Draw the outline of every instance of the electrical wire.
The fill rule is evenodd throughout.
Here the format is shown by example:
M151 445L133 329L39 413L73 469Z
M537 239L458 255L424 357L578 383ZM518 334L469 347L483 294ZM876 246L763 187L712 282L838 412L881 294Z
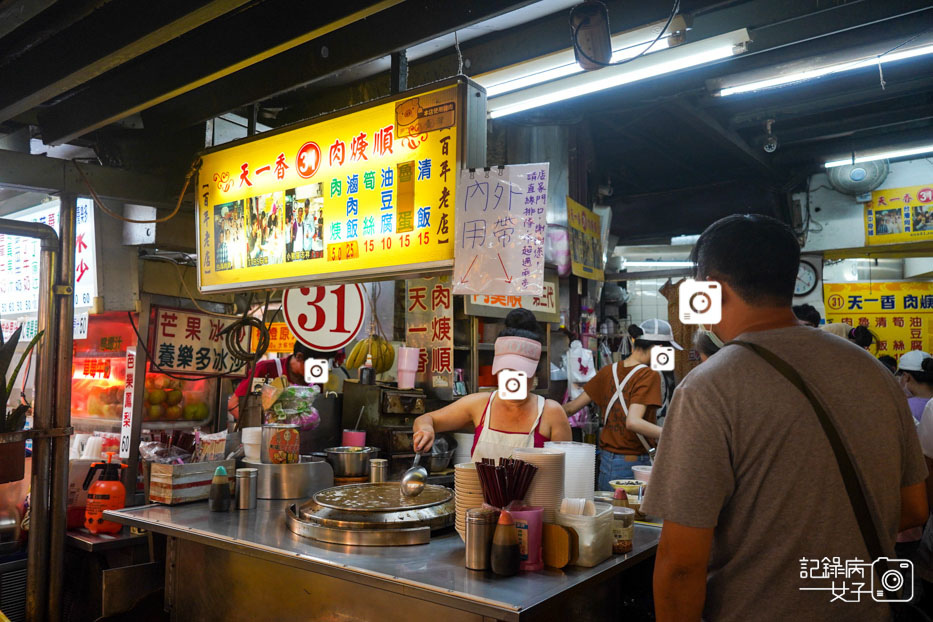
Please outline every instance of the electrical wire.
M141 256L141 259L169 263L175 266L177 276L187 296L198 311L211 316L229 319L238 319L242 316L235 314L228 314L210 311L201 307L193 295L181 271L181 267L194 267L187 264L183 264L169 257L147 254Z
M193 175L200 169L202 161L199 158L194 161L185 177L185 181L174 210L167 216L150 220L130 219L114 212L105 206L100 198L97 194L84 172L79 165L77 159L71 159L72 163L81 178L83 183L87 188L95 204L106 214L118 220L129 223L142 224L154 224L166 222L174 217L179 213L182 202Z
M680 0L674 0L673 6L670 14L664 26L655 38L646 48L636 55L630 58L615 62L604 62L593 58L583 51L579 44L578 35L580 29L584 23L583 19L572 31L572 44L575 51L588 61L596 65L603 67L612 67L622 65L633 61L647 54L659 41L670 26L680 9ZM572 21L574 13L583 5L577 5L571 10L570 15Z
M146 346L147 340L144 340L140 333L134 320L132 312L127 311L127 315L131 326L137 338L137 346L142 349L145 354L151 368L153 368L159 373L176 380L205 380L217 378L217 374L208 375L188 374L182 376L178 376L163 369L154 359ZM224 373L229 374L237 372L243 368L246 364L242 364Z

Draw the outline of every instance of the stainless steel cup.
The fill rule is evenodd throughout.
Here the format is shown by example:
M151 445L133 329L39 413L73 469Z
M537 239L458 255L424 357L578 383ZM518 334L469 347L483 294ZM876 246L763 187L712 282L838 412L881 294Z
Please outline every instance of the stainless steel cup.
M490 560L490 551L495 530L499 515L498 511L490 509L478 508L471 508L466 511L465 518L465 568L476 570L485 570L489 568Z
M235 471L236 489L236 507L240 510L248 510L255 509L257 505L258 477L258 470L255 468L240 468Z
M374 483L378 483L387 481L388 475L388 459L370 459L369 463L370 467L370 482Z

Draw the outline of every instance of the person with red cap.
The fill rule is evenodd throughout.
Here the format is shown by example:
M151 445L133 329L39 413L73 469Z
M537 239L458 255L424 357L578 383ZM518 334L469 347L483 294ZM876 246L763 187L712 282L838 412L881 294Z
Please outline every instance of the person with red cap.
M561 406L556 402L533 393L533 385L542 349L538 324L532 313L524 309L513 309L506 318L505 325L495 343L495 354L492 372L523 372L528 379L527 394L520 399L499 399L497 391L475 393L464 397L444 408L418 417L413 424L413 444L416 452L426 452L432 447L436 433L460 430L473 425L475 429L471 460L477 462L484 458L511 457L515 448L542 447L545 441L569 441L572 437L569 422Z

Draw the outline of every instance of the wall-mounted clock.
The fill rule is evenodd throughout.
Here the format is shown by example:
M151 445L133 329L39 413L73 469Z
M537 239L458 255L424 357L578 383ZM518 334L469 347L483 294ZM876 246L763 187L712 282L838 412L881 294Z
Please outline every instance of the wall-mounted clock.
M819 275L816 267L811 263L805 260L801 260L799 266L794 291L794 295L799 297L807 295L814 291L819 282Z

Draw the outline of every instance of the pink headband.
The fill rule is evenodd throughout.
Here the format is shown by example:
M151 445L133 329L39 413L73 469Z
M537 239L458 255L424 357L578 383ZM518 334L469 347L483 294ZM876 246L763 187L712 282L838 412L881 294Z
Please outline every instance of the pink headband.
M495 343L495 354L491 373L496 374L503 369L511 369L524 372L529 377L533 376L536 372L542 349L540 342L522 337L508 336L498 338Z

